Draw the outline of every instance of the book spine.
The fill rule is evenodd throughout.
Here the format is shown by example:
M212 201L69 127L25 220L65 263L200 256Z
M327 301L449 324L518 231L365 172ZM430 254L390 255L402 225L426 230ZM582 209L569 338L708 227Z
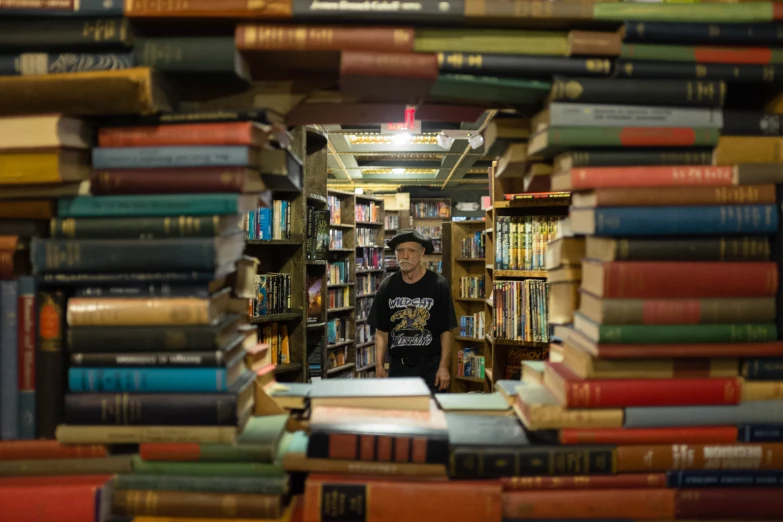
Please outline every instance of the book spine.
M780 487L736 488L718 488L674 490L675 498L675 511L674 515L677 520L685 520L695 516L704 520L722 518L732 520L740 520L746 517L751 513L753 518L759 520L780 520L783 515L783 508L780 502Z
M694 262L686 263L664 262L614 262L604 264L604 291L602 297L617 298L680 298L769 297L774 296L778 288L777 271L776 263L714 263ZM745 273L741 280L735 279L732 274ZM722 281L722 285L714 285L714 281Z
M105 298L96 298L71 298L68 302L67 314L69 326L134 326L205 325L212 323L212 315L209 301L197 298L150 298L146 299L113 297Z
M550 79L553 75L580 76L578 77L607 76L612 72L611 61L606 59L584 58L569 58L553 56L548 57L516 55L463 53L457 52L442 52L437 54L438 67L441 74L465 74L481 76L538 77Z
M712 343L735 342L754 342L773 341L777 339L777 329L774 324L703 324L647 325L604 325L599 326L599 343L616 344L656 344L679 343Z
M783 471L766 471L760 470L756 471L740 470L707 470L703 471L668 471L665 476L669 488L708 488L719 487L723 488L730 487L780 487L783 483Z
M346 433L331 433L320 431L313 431L310 435L307 450L307 458L330 459L340 459L370 461L388 461L418 463L440 463L448 459L448 441L444 439L438 439L425 436L399 436L361 435Z
M686 470L780 470L783 466L783 446L776 444L751 444L733 443L731 444L683 444L661 445L621 445L616 448L618 473L628 473Z
M667 476L663 473L640 474L611 475L603 476L599 475L585 476L566 476L502 477L500 481L504 492L532 490L607 489L628 489L663 488L667 487Z
M594 193L597 207L614 207L618 206L633 207L666 206L678 206L768 204L775 204L775 185L746 185L744 186L707 187L690 187L684 188L664 187L651 190L639 190L635 188L599 188ZM619 184L625 182L618 179Z
M177 283L190 284L199 282L206 283L213 281L216 276L215 271L209 272L161 272L107 273L43 274L36 276L36 281L43 285L66 287L79 287L83 285L96 285L119 284L133 285L147 283L159 283L172 284Z
M107 449L102 445L76 445L64 444L54 440L35 440L33 441L4 441L0 448L0 461L15 460L46 460L104 458L109 456Z
M556 77L552 83L551 97L553 101L605 104L632 104L643 105L719 107L723 105L727 87L723 82L707 81L659 80L654 81L633 79L583 78L577 79Z
M36 322L38 330L36 356L36 410L36 438L54 439L57 426L61 423L63 411L64 369L63 351L66 297L62 291L39 291L37 297L37 313Z
M143 198L131 196L114 196L58 198L57 216L61 218L89 217L134 216L154 217L161 216L200 215L218 215L240 213L240 202L238 196L233 194L182 194L178 195L149 195Z
M71 366L98 367L211 367L221 367L226 363L223 352L142 353L77 353L71 352Z
M219 445L184 443L178 444L146 443L142 444L139 449L139 455L143 460L150 461L197 462L242 462L246 461L267 462L273 462L277 445L273 442L267 443L260 442L251 444L225 445Z
M622 166L659 165L710 165L712 161L712 150L682 150L671 149L667 150L624 150L606 151L598 150L569 152L566 157L571 159L572 167Z
M733 426L710 426L706 427L678 428L639 428L635 429L617 428L591 429L577 428L560 430L560 443L566 445L591 444L615 444L619 445L648 444L671 444L704 443L729 444L737 441L738 429Z
M736 184L737 176L735 168L730 166L716 167L704 165L700 166L675 166L615 167L594 167L571 169L571 183L574 190L610 187L639 187L696 186L700 185L723 186L730 186Z
M351 76L391 77L398 78L416 78L436 80L438 75L437 58L435 54L406 54L348 51L341 54L340 77Z
M542 449L533 447L517 449L488 449L456 448L451 451L449 467L449 476L453 478L469 478L473 479L530 476L613 474L616 465L613 447L596 446L549 447Z
M739 433L738 442L751 443L770 443L783 442L783 426L776 424L742 424L738 426Z
M694 207L659 207L653 210L646 208L600 208L595 210L595 234L602 236L654 235L723 234L749 233L754 234L771 234L777 230L778 222L777 212L774 205L750 205L744 206Z
M70 393L65 395L65 422L70 425L91 426L105 426L109 425L132 426L234 426L238 423L237 412L237 400L235 394L203 394L193 393L174 395L146 393L117 394L99 393ZM174 379L178 370L174 370Z
M756 401L727 406L692 406L670 407L633 407L625 409L625 428L641 428L738 425L747 424L777 424L783 413L783 403L779 401Z
M735 83L776 83L783 74L783 66L777 65L734 64L712 63L693 63L669 61L637 61L619 60L615 63L614 76L618 78L658 79L664 76L672 79L691 80L729 81Z
M153 67L158 70L172 72L183 72L236 73L239 61L233 37L202 37L175 37L138 39L134 49L134 55L137 63L141 66Z
M414 32L412 28L379 27L362 28L316 26L301 26L260 25L240 24L235 31L236 48L241 50L328 51L368 51L413 53Z
M738 404L741 400L742 383L740 379L732 378L708 378L704 379L667 379L665 387L655 388L655 393L651 393L651 386L660 381L637 379L609 380L586 380L569 383L565 391L568 408L600 408L654 406L711 405Z
M703 358L730 357L734 358L749 357L774 357L783 355L783 342L768 342L766 343L733 343L711 344L678 344L656 345L601 345L597 347L597 352L601 358L610 359L682 358L684 354L691 358L699 357Z
M125 127L103 128L98 131L98 146L105 148L190 146L195 145L252 146L252 124L247 122L224 123L177 124L148 127Z
M244 146L203 146L198 148L188 147L140 147L92 148L92 159L93 167L99 169L157 167L195 167L218 166L250 166L252 161L250 149Z
M24 53L12 55L0 55L0 74L4 76L25 75L40 75L68 73L119 70L131 68L135 65L133 57L130 53Z
M662 43L691 44L746 45L780 45L783 41L783 34L780 30L780 26L776 24L753 23L741 24L728 23L722 24L689 23L645 22L625 22L622 29L623 41L630 43Z
M288 0L294 20L305 22L336 22L340 23L351 22L402 22L408 24L412 23L433 22L437 23L458 22L463 20L466 7L465 0L447 0L435 3L428 0L415 0L403 2L367 2L363 0L345 0L338 2L325 2L321 0Z
M777 10L774 10L771 2L749 3L736 4L688 4L670 3L655 5L640 3L595 3L594 8L594 19L602 21L614 21L643 20L647 22L687 22L710 23L747 23L770 22L775 21Z
M742 377L751 380L783 381L783 358L756 358L754 359L744 359L742 366Z
M156 283L149 283L147 284L103 285L85 286L81 286L75 289L71 296L72 297L189 297L208 298L211 294L209 287L203 284L202 285L194 284L175 285Z
M287 479L274 477L236 477L222 476L206 477L175 475L162 475L134 473L130 474L118 474L113 477L114 490L179 491L214 493L283 494L287 492Z
M746 237L732 238L720 237L722 238L686 239L616 239L613 253L616 261L758 261L769 261L771 256L769 241L766 237Z
M572 103L554 103L549 105L549 125L553 127L612 127L616 126L629 127L711 128L722 128L722 115L720 110L706 108L702 109L676 108L670 107L644 107L629 105L603 105Z
M18 341L17 337L18 307L18 283L15 279L10 281L0 281L0 405L0 437L4 440L15 440L19 438L19 428L18 419L19 405L18 370Z
M69 368L68 373L69 390L73 392L147 392L152 393L223 392L227 391L226 369L188 368Z
M19 429L19 439L26 440L35 439L36 435L35 423L36 411L36 335L37 331L35 293L36 295L36 284L34 278L25 276L19 278L18 319L17 337L18 347L18 379L19 401L18 421Z
M116 271L139 271L151 266L164 270L181 271L214 269L218 253L214 241L214 239L187 239L139 241L132 240L54 239L36 239L31 244L31 259L34 273L60 272L73 273L103 270Z
M128 20L107 18L87 19L58 20L54 23L48 20L20 20L0 22L0 46L7 50L29 51L34 50L52 51L61 49L70 51L94 49L104 51L108 49L131 47L133 36Z
M777 114L767 114L759 112L749 111L735 111L723 111L723 126L721 132L722 135L733 136L780 136L783 125L783 115Z
M37 16L65 16L82 17L105 16L123 16L125 0L61 0L57 1L47 0L3 0L0 4L0 14L4 15Z
M625 59L632 60L669 61L707 63L742 64L780 64L783 55L774 50L767 48L738 48L716 47L694 47L675 45L636 44L623 44L621 48L620 57Z
M147 516L164 516L174 514L180 514L186 517L218 517L248 519L279 519L282 515L283 509L281 496L263 495L204 494L195 492L147 491L141 496L136 491L121 490L113 492L112 501L112 513L122 515Z
M68 346L71 352L84 354L89 353L113 353L179 351L211 351L217 349L216 342L217 333L211 326L191 326L187 327L177 326L149 328L93 326L86 327L72 327L68 329Z
M93 170L91 174L91 192L95 195L102 195L159 194L163 193L174 194L201 193L242 193L247 172L245 168L222 168L204 167L182 169L178 168Z
M594 520L617 520L617 513L623 513L629 522L633 520L667 520L672 518L674 510L672 490L662 488L656 489L642 488L640 489L625 489L620 492L609 489L590 489L556 490L543 492L539 491L515 491L504 494L502 502L504 519L511 520L578 520L588 512ZM627 522L621 519L616 522Z
M771 298L747 299L650 299L646 300L628 299L601 299L602 322L606 324L619 325L666 325L689 324L759 324L774 322L776 311L775 300Z
M596 56L608 56L615 57L619 55L622 43L620 35L616 33L594 31L574 30L570 30L568 34L569 54L573 55Z
M716 145L719 137L719 130L714 128L700 128L602 127L600 134L588 127L564 127L560 128L550 128L548 132L551 145L556 145L572 147L588 147L595 146L618 147L703 147Z
M200 237L209 238L220 235L219 216L190 216L186 218L153 217L97 219L81 218L52 219L50 223L50 237L54 239L62 238L88 240L95 239L139 239L144 240L168 238ZM45 248L59 248L48 244ZM69 241L70 245L79 242Z
M292 15L291 0L274 0L248 3L247 0L222 0L218 6L213 0L188 0L188 2L151 2L133 1L127 2L124 13L127 18L169 18L217 18L240 19L252 18L269 19L290 19Z

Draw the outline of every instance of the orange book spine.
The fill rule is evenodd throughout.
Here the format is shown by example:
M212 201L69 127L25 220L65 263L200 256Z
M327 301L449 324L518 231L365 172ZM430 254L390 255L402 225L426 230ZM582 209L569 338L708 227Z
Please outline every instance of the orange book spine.
M437 58L435 54L403 54L368 52L342 52L340 71L341 76L378 76L387 77L437 79L438 71Z
M736 176L734 167L730 166L716 167L706 166L655 166L633 167L595 167L572 169L571 174L572 186L573 190L582 189L613 187L637 187L696 186L700 185L729 186L736 184Z
M770 204L775 204L775 185L763 185L679 188L667 187L650 189L626 188L600 188L595 190L596 207L627 206L675 206L708 205Z
M253 124L249 122L222 123L184 124L134 127L103 128L98 132L98 142L100 147L188 146L193 145L251 145Z
M617 446L617 473L633 473L653 471L721 469L728 470L770 470L783 469L783 443L749 444L740 443L726 444L679 444L653 445Z
M20 440L16 441L0 441L0 460L23 460L46 459L70 459L103 458L107 457L108 453L105 447L101 445L66 445L53 440Z
M564 476L560 477L548 476L522 477L508 477L500 479L504 491L589 489L628 489L651 488L667 488L667 479L664 473L649 474L598 475L578 476Z
M512 519L614 519L620 512L626 519L661 520L673 520L675 511L675 490L645 488L647 489L624 489L620 491L612 489L567 490L541 491L537 490L508 492L503 495L503 518Z
M292 0L221 0L217 2L213 0L126 0L124 10L125 15L129 18L137 17L216 18L248 18L271 19L290 19L292 15Z
M560 443L566 445L595 444L622 444L626 445L643 444L721 443L730 444L736 442L738 437L738 429L734 426L716 426L714 427L673 428L646 428L634 429L624 428L584 429L580 428L564 429L560 431Z
M410 28L380 27L351 27L256 25L245 24L237 27L235 37L237 48L241 50L322 51L368 51L414 53L414 30Z
M103 485L91 484L80 484L72 485L68 483L68 477L61 477L61 484L37 487L15 486L0 487L0 503L2 510L4 522L40 522L44 521L69 522L83 522L95 519L97 510L100 504L100 489Z

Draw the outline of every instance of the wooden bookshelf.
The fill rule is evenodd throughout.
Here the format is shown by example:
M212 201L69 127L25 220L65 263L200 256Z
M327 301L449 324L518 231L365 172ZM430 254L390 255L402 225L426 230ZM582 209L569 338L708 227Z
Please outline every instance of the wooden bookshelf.
M514 201L505 201L505 194L520 193L524 191L524 180L520 177L495 177L496 162L488 169L489 185L489 192L492 198L492 206L486 212L486 258L485 269L487 290L486 315L488 322L484 339L485 352L491 355L491 366L487 380L490 391L495 380L520 378L509 371L509 363L514 369L517 360L546 360L550 344L546 338L537 342L530 340L502 338L496 330L496 310L499 304L495 302L495 282L506 281L547 280L547 271L542 267L537 266L532 269L511 269L498 265L499 219L515 217L567 217L571 197L538 197L532 195L528 198ZM545 299L543 305L545 310L548 304ZM527 313L523 308L520 313ZM546 313L542 319L546 321Z
M356 320L355 310L356 300L356 281L354 273L356 265L356 242L355 197L353 193L326 188L329 207L335 201L340 204L339 220L330 220L330 234L342 234L342 243L338 245L330 238L327 271L331 271L333 265L347 263L347 269L344 273L345 279L339 281L329 277L326 292L325 305L327 336L329 322L338 319L346 322L345 337L334 343L324 345L323 362L323 378L354 378L356 362L356 350L355 346ZM346 299L337 306L330 306L329 292L340 292Z
M452 370L451 391L459 393L470 391L489 391L491 384L488 379L486 369L491 369L491 352L485 344L484 330L479 330L479 314L483 314L485 326L487 324L486 301L488 290L486 285L486 263L485 254L479 251L463 250L463 242L478 235L483 238L486 252L485 222L478 220L473 221L454 221L443 224L443 241L444 249L443 274L450 281L452 297L458 324L453 343L451 366ZM475 354L484 357L485 365L484 376L460 375L460 359L465 350L474 350ZM476 293L462 292L462 278L483 278L485 282L483 291ZM468 326L467 317L473 318L476 329L469 335L464 335L472 332L462 331L463 326Z
M368 327L365 316L369 313L373 298L381 282L385 276L385 242L384 225L385 217L383 200L372 196L356 194L355 198L356 214L356 252L363 253L376 254L380 260L374 264L371 259L366 259L362 268L357 260L361 257L357 254L356 276L356 345L357 377L364 378L370 378L375 377L375 361L374 331L370 332L371 337L366 337L360 342L359 330L364 330L365 334ZM359 216L360 208L375 208L375 216Z
M442 244L442 229L444 222L450 222L452 213L451 208L451 200L448 198L410 198L410 214L413 228L432 238L435 249L435 253L431 255L427 255L423 257L423 261L427 267L441 273L444 249ZM434 213L425 211L439 204L441 205L441 212ZM428 233L427 229L432 229L440 227L441 231L439 235ZM441 270L436 269L439 262L441 265Z

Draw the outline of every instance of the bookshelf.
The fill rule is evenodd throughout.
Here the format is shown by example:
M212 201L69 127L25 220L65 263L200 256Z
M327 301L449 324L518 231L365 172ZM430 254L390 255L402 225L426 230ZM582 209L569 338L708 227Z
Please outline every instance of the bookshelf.
M544 268L544 251L548 238L556 228L552 223L567 216L570 203L570 195L553 195L531 194L525 199L506 201L504 195L508 193L523 193L524 178L495 176L497 161L488 170L490 195L493 202L486 215L486 258L485 268L487 295L485 303L487 324L483 350L491 359L485 362L489 370L485 372L488 391L496 380L520 378L518 374L520 362L524 360L546 360L549 349L547 315L545 311L548 306L546 288L547 272ZM499 313L505 313L515 316L523 313L530 326L540 325L540 333L538 337L529 332L519 332L514 336L498 331L497 326L504 324L496 318ZM526 248L537 254L539 261L531 262L522 268L512 263L506 263L497 249L521 248L515 243L514 237L519 241L527 241ZM528 305L517 309L505 310L500 300L504 290L495 289L497 283L505 284L510 292L517 292L528 298ZM524 223L524 229L518 228L517 235L513 233L512 222ZM524 255L518 255L518 259L526 259Z
M375 377L375 352L374 333L367 324L366 317L370 310L374 296L385 276L385 244L384 231L385 217L383 200L372 196L356 194L355 198L356 250L356 346L357 376L361 378ZM361 264L358 259L364 259Z
M492 360L485 353L484 334L486 323L486 299L489 292L484 284L486 280L486 260L485 255L486 241L485 222L481 220L449 222L443 224L443 241L444 249L443 274L450 281L452 297L459 327L454 333L451 366L452 370L451 392L460 392L489 390L489 385L485 379L487 362ZM464 353L472 353L479 357L484 357L483 371L479 365L464 365ZM475 372L470 372L466 375L463 370L469 370L475 366Z
M323 364L324 378L354 378L356 362L355 338L356 326L355 304L356 300L356 279L354 273L356 262L355 195L349 192L327 189L328 206L330 210L328 265L327 269L329 273L325 305L327 325L327 342L325 347Z
M413 227L423 234L432 238L436 253L422 257L426 267L441 274L443 257L442 232L443 223L451 220L451 200L447 198L410 198L410 214ZM439 263L441 267L439 271L438 267Z

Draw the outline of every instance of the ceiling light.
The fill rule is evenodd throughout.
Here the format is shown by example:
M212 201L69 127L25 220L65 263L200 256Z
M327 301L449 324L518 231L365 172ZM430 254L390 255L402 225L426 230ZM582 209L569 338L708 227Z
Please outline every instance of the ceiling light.
M412 136L411 134L407 133L402 133L398 134L394 134L392 139L393 143L398 144L403 144L410 143Z
M393 174L404 174L406 171L406 169L402 168L395 168L393 169L392 170Z

